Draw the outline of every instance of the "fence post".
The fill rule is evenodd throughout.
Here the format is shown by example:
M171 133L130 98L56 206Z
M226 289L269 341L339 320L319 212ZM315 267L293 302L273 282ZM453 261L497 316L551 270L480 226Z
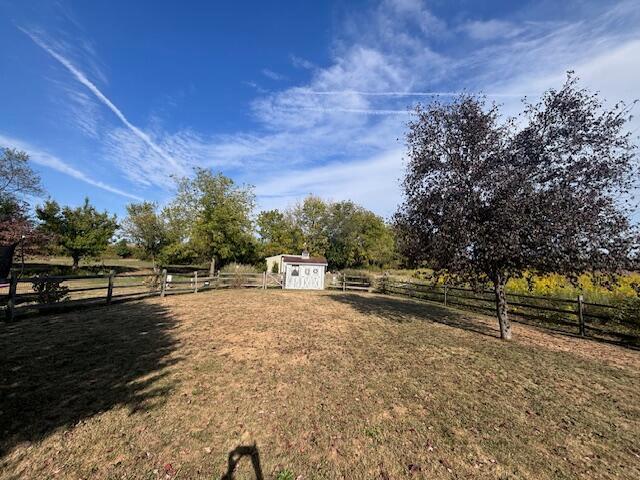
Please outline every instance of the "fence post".
M165 297L166 284L167 280L167 270L165 269L162 270L161 279L161 291L160 293L161 297Z
M194 273L194 293L198 293L198 274L197 269Z
M10 270L9 275L9 282L10 280L9 289L9 296L6 309L6 316L7 322L13 321L15 316L15 300L17 288L17 275L14 270Z
M347 291L346 290L346 274L343 273L343 292Z
M267 278L267 271L263 272L263 284L262 286L263 290L266 290Z
M108 286L107 290L106 303L110 304L112 300L113 288L115 272L114 270L111 270L109 274L108 281Z
M586 336L586 332L584 316L584 300L583 295L579 295L578 298L578 310L579 330L580 336Z
M447 306L447 285L445 282L444 287L444 306Z

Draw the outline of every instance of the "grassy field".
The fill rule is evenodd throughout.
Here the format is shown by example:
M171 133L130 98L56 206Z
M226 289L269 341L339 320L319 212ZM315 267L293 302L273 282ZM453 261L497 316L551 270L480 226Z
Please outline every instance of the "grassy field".
M152 299L0 325L0 479L87 478L193 479L252 478L258 468L265 478L294 479L504 478L569 479L640 478L640 353L620 347L543 332L526 325L514 325L514 342L499 341L493 319L405 299L359 294L232 290Z

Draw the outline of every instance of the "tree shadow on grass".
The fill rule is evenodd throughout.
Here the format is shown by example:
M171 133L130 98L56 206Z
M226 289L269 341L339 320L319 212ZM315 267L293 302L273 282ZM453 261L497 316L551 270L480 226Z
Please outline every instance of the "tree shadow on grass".
M474 318L472 314L466 314L431 303L418 301L406 298L398 298L390 296L372 295L363 295L345 293L332 295L332 299L350 306L365 315L375 315L388 320L400 323L418 320L434 322L492 337L499 337L499 332Z
M126 406L132 412L154 408L163 402L163 396L173 388L173 384L166 380L167 369L180 359L169 357L176 347L176 340L170 335L175 323L166 307L154 303L132 302L123 304L28 319L12 324L0 324L0 459L21 441L34 441L44 437L60 427L70 426L90 417L118 406Z

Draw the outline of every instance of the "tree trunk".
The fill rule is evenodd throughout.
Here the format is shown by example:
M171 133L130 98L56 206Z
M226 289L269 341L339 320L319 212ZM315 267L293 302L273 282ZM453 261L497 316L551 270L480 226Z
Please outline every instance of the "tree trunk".
M494 281L494 288L496 303L496 312L499 324L501 340L511 340L511 325L508 316L507 309L506 292L505 294L506 279L499 274Z
M79 255L77 255L73 254L72 257L73 262L72 266L72 270L74 271L78 269L79 265L79 259L80 259Z
M211 259L209 272L209 276L212 277L215 275L215 257L212 257Z

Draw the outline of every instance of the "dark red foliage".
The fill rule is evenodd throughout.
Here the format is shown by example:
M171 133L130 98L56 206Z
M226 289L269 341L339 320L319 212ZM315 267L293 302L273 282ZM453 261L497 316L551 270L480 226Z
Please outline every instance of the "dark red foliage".
M606 110L598 96L578 87L576 79L570 74L562 89L547 91L537 105L526 104L524 113L518 118L501 121L498 106L486 104L483 98L463 94L449 103L436 102L416 109L417 119L410 123L407 138L409 167L403 184L405 199L395 217L401 246L407 257L467 282L492 282L496 288L496 296L509 278L523 275L525 271L540 273L555 272L572 276L588 271L616 272L629 266L638 249L638 231L630 222L632 191L639 174L632 137L626 130L630 109L621 102Z

